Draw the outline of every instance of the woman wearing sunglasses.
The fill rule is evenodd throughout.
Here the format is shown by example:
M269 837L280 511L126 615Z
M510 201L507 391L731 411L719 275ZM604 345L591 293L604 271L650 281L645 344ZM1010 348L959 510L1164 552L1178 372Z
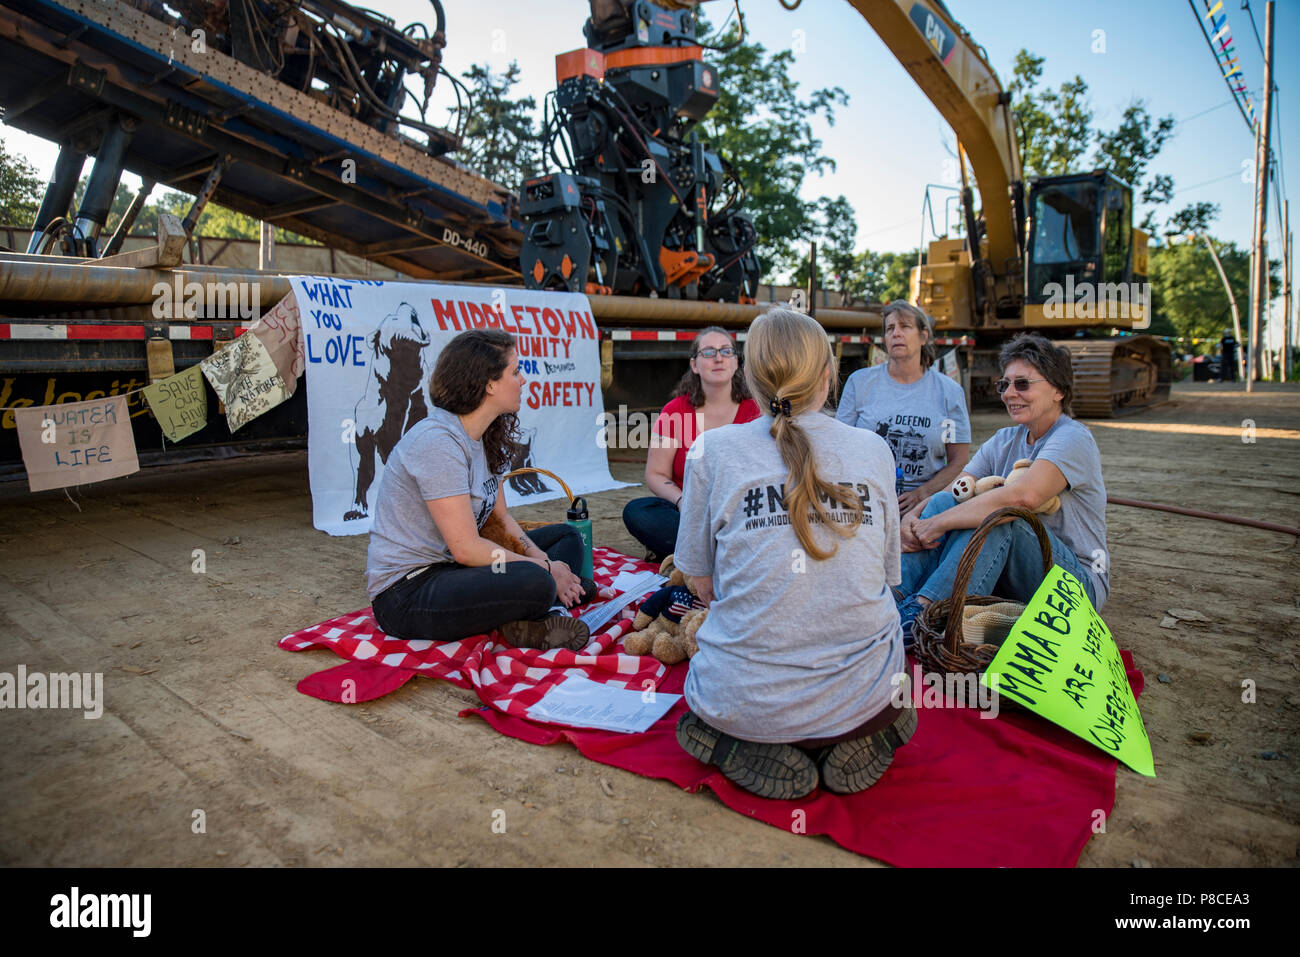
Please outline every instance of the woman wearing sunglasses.
M760 417L759 407L749 398L732 336L722 328L712 326L699 333L692 343L689 367L656 422L645 471L645 483L654 496L633 499L625 507L622 518L630 534L647 549L647 560L659 561L674 552L680 519L679 505L683 492L687 453L700 433L725 425L745 423Z
M950 486L970 457L970 427L963 388L933 367L935 356L933 327L925 312L905 301L896 299L884 308L884 343L889 363L855 371L846 381L836 417L848 425L873 431L885 438L893 451L899 476L896 482L900 512L906 514L930 495Z
M912 622L929 603L951 596L958 561L975 528L992 512L1011 505L1034 510L1059 494L1060 510L1040 517L1051 541L1054 561L1081 581L1094 605L1099 611L1109 594L1104 484L1098 447L1089 430L1071 417L1073 379L1070 354L1039 335L1021 333L1004 345L999 359L1003 377L995 384L1014 425L1000 430L981 446L962 474L974 480L992 475L1007 476L1018 459L1033 460L1024 478L1013 485L995 488L959 504L948 490L933 494L918 512L903 517L901 531L903 552L900 615L909 644ZM1042 581L1041 551L1036 536L1026 522L1020 519L994 528L985 541L969 583L967 594L997 595L1026 603Z

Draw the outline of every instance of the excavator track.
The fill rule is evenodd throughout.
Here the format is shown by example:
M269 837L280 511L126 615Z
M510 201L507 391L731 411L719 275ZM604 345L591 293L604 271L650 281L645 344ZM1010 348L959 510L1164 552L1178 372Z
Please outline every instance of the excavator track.
M1168 344L1155 337L1142 335L1110 339L1074 339L1056 342L1070 351L1073 363L1075 392L1073 406L1075 416L1086 418L1109 418L1137 412L1168 400L1172 379L1172 355Z

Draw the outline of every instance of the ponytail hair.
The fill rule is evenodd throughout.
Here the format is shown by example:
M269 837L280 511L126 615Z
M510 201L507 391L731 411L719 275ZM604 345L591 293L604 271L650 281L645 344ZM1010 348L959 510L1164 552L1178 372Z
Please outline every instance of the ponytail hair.
M832 385L838 381L838 365L824 329L812 317L786 309L773 309L756 318L750 326L746 343L745 377L750 393L765 412L777 408L770 431L788 471L784 502L792 527L804 551L815 560L827 560L838 551L838 541L825 550L815 539L812 528L814 520L841 538L852 537L863 520L863 507L855 490L822 479L817 470L808 435L793 416L815 410L828 369ZM833 520L826 506L832 502L854 514L847 526ZM788 401L790 414L783 412Z

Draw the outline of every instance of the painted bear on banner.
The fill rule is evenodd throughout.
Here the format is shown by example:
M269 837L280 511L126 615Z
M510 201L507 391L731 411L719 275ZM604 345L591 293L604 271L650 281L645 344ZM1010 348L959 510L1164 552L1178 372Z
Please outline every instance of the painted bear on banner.
M509 483L516 493L523 497L550 492L550 487L543 481L543 477L536 472L510 478ZM536 434L536 428L522 429L520 447L511 461L510 471L534 466L532 455L532 447Z
M376 473L375 455L385 464L392 449L405 432L428 415L430 404L426 390L430 371L424 352L431 340L412 305L403 302L393 313L385 317L369 339L372 372L363 395L355 409L355 440L352 446L352 461L355 480L354 507L343 515L345 521L365 518L368 514L368 492Z

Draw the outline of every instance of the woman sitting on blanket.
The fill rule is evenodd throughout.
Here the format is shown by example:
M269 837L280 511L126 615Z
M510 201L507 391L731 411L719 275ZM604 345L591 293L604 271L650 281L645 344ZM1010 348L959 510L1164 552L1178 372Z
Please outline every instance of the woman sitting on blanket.
M747 339L746 379L764 417L700 436L687 471L675 562L710 608L684 688L689 710L676 726L679 745L698 760L717 765L727 778L763 798L796 799L813 791L819 782L839 794L860 791L875 783L916 726L913 710L894 707L891 677L905 670L900 628L889 584L899 581L899 535L892 452L881 436L835 421L824 408L838 369L824 329L807 315L775 309L754 320Z
M518 416L525 377L519 367L513 335L488 329L461 332L440 353L430 383L433 412L406 432L389 455L379 489L367 560L367 582L376 620L386 634L401 639L454 640L501 629L506 639L518 647L582 649L590 639L587 627L564 609L595 597L595 582L580 579L572 570L581 566L584 545L577 530L566 524L548 525L527 535L507 512L500 484L518 448ZM506 551L479 533L493 512L503 520L507 533L524 546L524 555Z
M692 342L689 368L676 387L675 393L656 420L654 440L646 456L645 483L653 495L632 500L624 507L623 520L630 534L646 548L646 559L657 562L674 552L679 525L679 509L688 452L699 434L728 424L749 422L759 417L760 411L746 391L734 340L728 331L713 325L701 331Z
M1040 517L1051 541L1054 562L1080 580L1095 608L1100 610L1109 593L1106 542L1106 497L1098 448L1089 430L1071 417L1072 367L1068 351L1035 334L1020 334L1004 345L999 359L1003 376L996 385L1014 425L1000 430L980 447L962 475L973 480L992 475L1007 476L1018 459L1034 461L1017 484L991 489L958 505L950 491L937 492L902 518L902 574L900 613L908 639L915 619L931 602L951 596L959 559L975 528L992 512L1010 505L1035 510L1059 494L1060 510ZM1035 533L1022 518L992 529L978 557L967 590L969 594L994 594L1027 603L1043 579L1041 550Z

